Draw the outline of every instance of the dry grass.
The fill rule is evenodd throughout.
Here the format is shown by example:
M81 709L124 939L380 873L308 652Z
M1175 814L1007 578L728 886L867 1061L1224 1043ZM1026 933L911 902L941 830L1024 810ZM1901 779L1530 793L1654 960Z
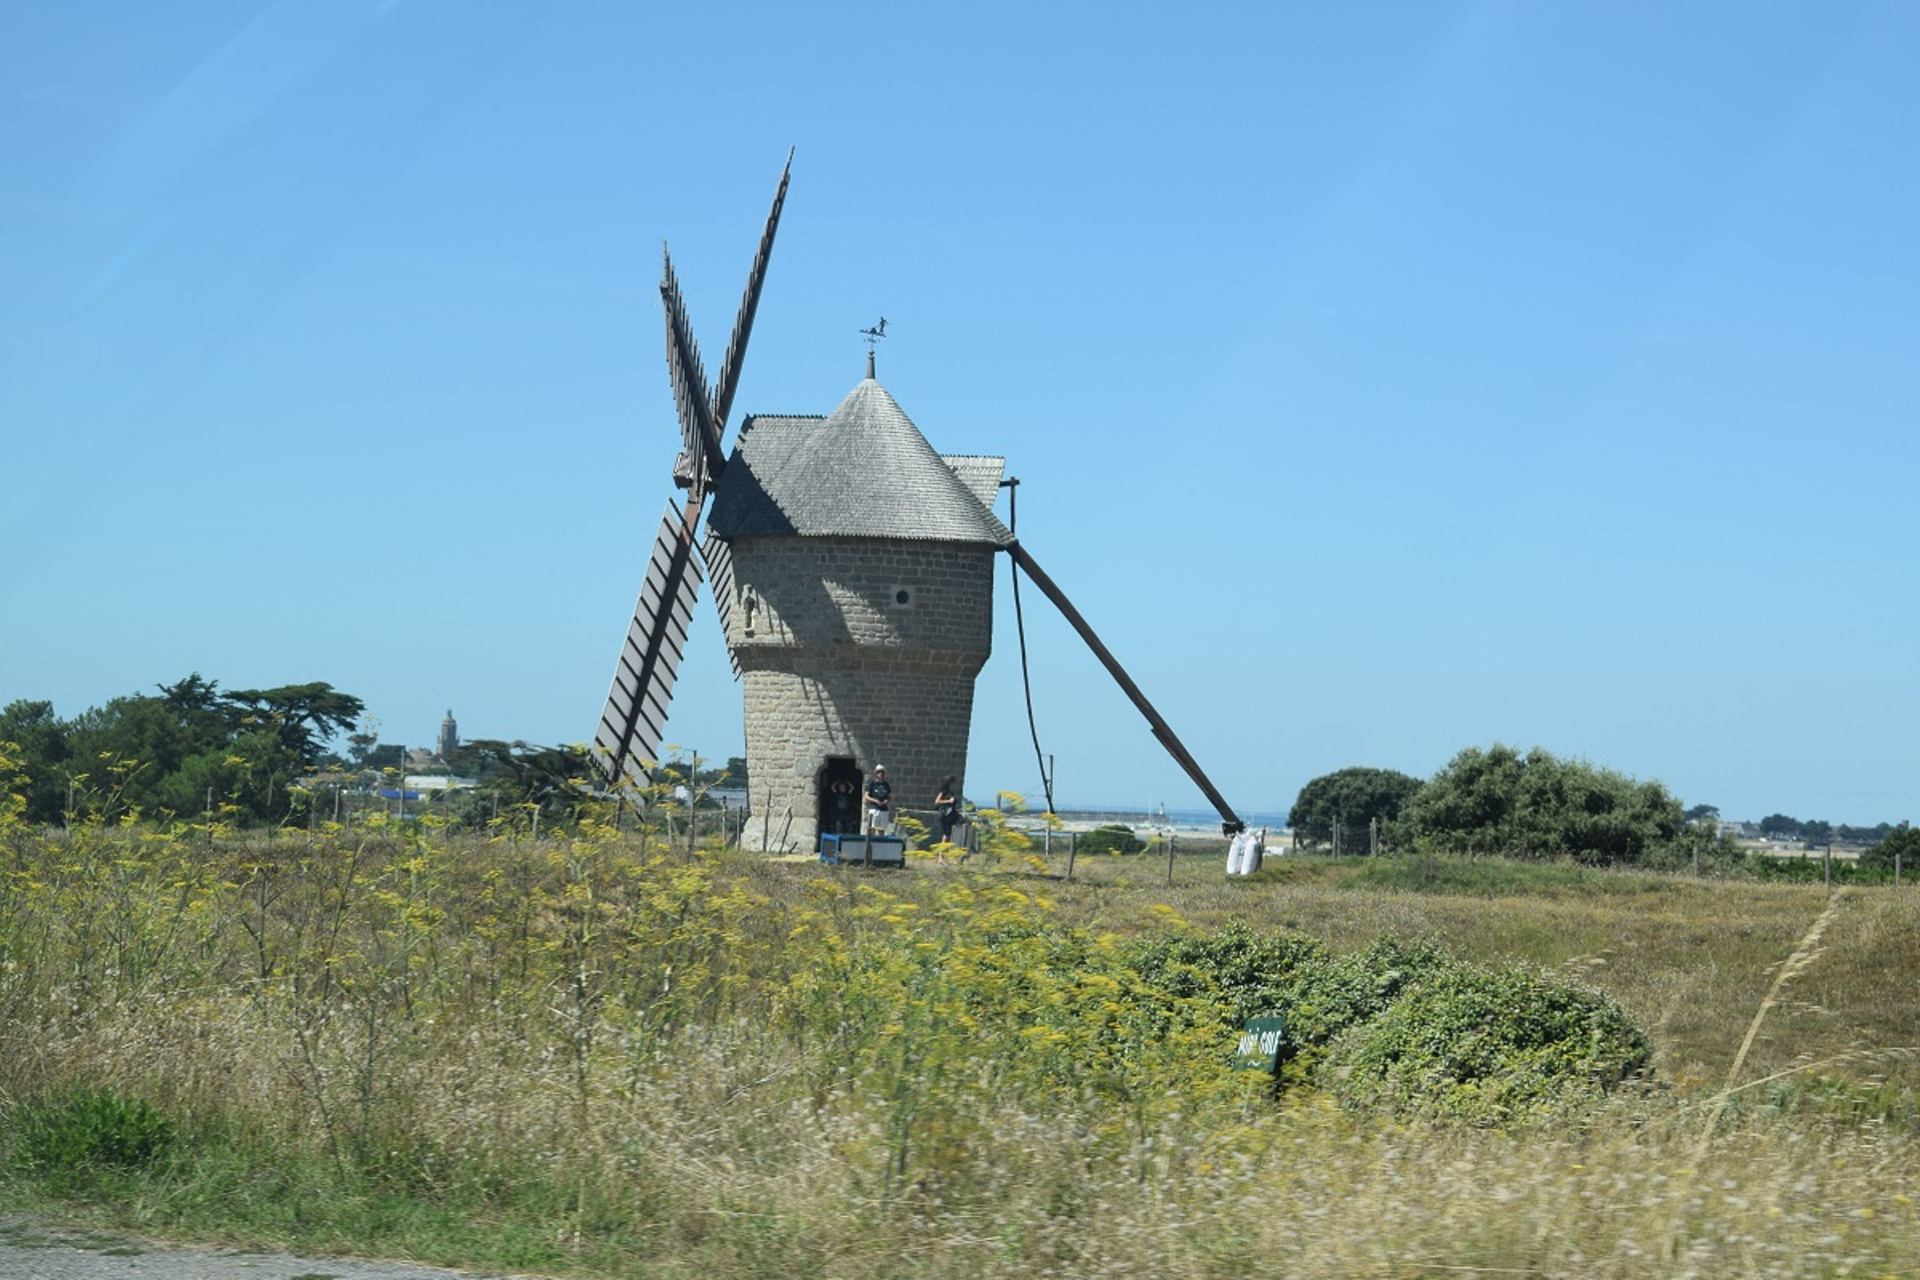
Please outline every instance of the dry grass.
M152 1230L560 1273L666 1276L1377 1276L1540 1275L1597 1277L1887 1275L1920 1271L1920 1215L1911 1198L1920 1139L1908 1117L1920 1067L1890 1050L1914 1043L1920 892L1852 890L1790 974L1779 970L1830 903L1817 889L1648 877L1489 879L1474 894L1379 890L1357 864L1280 864L1251 883L1225 883L1215 859L1181 860L1169 891L1163 861L1085 859L1070 886L1051 872L930 866L886 876L743 858L665 859L624 841L452 843L270 850L226 840L204 856L109 832L80 852L15 835L0 904L0 1104L82 1080L148 1096L184 1120L196 1141L166 1166L55 1189L66 1209ZM1204 1071L1114 1095L1024 1077L1022 1027L987 1025L916 1058L913 1036L856 1041L857 997L879 1000L872 1022L914 1016L914 992L821 989L806 971L879 947L868 985L935 971L885 965L940 944L978 966L1012 918L971 906L941 935L914 923L962 898L999 902L1006 887L1052 898L1055 927L1120 932L1234 921L1305 930L1344 950L1383 935L1432 935L1468 957L1551 966L1607 990L1641 1018L1657 1044L1655 1084L1517 1131L1447 1127L1352 1114L1306 1093L1274 1104L1242 1079L1225 1092ZM14 1176L0 1195L47 1206L45 1187ZM1722 1115L1716 1102L1751 1026L1758 1026Z

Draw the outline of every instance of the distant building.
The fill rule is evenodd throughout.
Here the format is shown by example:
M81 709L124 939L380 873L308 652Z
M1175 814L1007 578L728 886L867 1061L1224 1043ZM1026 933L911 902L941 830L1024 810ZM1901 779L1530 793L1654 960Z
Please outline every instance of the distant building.
M447 791L467 789L477 785L476 780L444 774L407 774L402 781L411 794L408 798L419 798L418 793L433 791Z
M456 721L449 707L441 724L437 741L436 753L442 761L451 761L459 743Z

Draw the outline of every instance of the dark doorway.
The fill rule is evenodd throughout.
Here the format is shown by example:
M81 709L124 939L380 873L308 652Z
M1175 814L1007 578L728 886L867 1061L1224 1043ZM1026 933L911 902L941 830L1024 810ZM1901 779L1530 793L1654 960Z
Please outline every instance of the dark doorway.
M829 757L820 771L817 798L818 831L823 834L857 835L860 830L860 800L864 776L853 758Z

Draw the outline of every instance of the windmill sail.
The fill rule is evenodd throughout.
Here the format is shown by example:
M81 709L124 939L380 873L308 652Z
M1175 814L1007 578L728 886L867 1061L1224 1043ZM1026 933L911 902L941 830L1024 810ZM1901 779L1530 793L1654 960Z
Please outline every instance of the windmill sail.
M722 429L731 410L772 248L789 181L793 154L790 150L787 162L773 199L722 364L712 400L714 418Z
M733 573L729 543L709 530L700 547L711 588L723 636L729 633L731 608L733 593ZM729 646L729 657L734 676L737 680L741 674L738 657Z
M722 441L764 281L791 171L790 152L762 233L717 382L709 389L670 257L663 252L662 300L665 317L667 363L683 445L673 470L673 483L687 491L684 509L669 503L654 543L646 572L593 743L610 786L645 786L658 756L675 682L686 647L701 576L695 536L708 495L724 464ZM721 546L717 558L710 538L705 555L730 582L730 568Z
M612 784L644 786L658 755L674 685L685 652L700 580L690 524L698 518L698 508L690 502L685 513L670 503L663 516L626 638L623 643L595 738L595 748Z
M720 443L721 425L714 418L699 354L669 255L663 254L663 279L660 287L666 323L666 351L669 375L682 434L682 452L675 466L675 482L703 501L712 478L717 477L723 461Z

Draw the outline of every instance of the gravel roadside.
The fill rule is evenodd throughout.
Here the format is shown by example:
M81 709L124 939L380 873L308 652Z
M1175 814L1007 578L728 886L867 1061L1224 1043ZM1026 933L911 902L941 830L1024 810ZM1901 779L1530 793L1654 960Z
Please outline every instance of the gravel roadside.
M409 1263L301 1256L286 1253L170 1245L84 1229L61 1228L14 1216L0 1215L0 1280L503 1280L496 1275L482 1276Z

